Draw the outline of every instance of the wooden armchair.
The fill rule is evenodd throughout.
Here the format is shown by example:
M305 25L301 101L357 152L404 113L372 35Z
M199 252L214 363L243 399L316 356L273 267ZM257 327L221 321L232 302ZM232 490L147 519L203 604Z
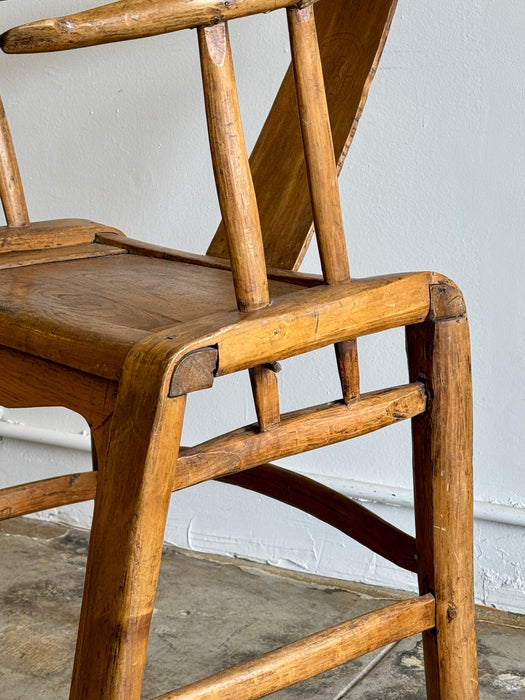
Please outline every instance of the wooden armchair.
M393 641L423 631L428 697L464 700L478 697L473 611L472 574L471 399L468 326L463 300L456 286L438 273L422 272L351 281L342 224L336 173L352 137L389 27L396 0L322 0L316 8L319 52L313 5L292 0L152 0L121 0L70 17L32 23L6 32L0 42L7 53L59 50L197 27L211 150L223 222L206 256L186 254L130 240L116 230L89 221L63 220L30 224L5 114L0 112L0 193L8 225L1 228L0 287L0 403L10 407L63 405L85 416L92 429L95 471L3 489L0 493L0 517L7 518L63 504L96 498L71 694L71 698L139 699L170 492L213 478L263 493L317 516L395 563L419 575L420 595L316 634L160 698L259 698ZM268 462L360 435L411 417L413 429L416 538L412 538L350 500L310 480ZM279 8L287 8L293 61L249 163L244 146L226 20ZM187 393L206 390L212 402L214 377L249 369L259 422L186 449L179 446ZM334 343L342 396L327 404L280 415L275 362ZM410 384L364 394L359 391L356 337L406 325ZM313 220L322 264L323 278L295 273L310 238ZM330 65L335 54L339 71L327 71L327 107L321 64ZM360 34L359 51L345 43L345 35ZM297 108L300 120L281 118Z

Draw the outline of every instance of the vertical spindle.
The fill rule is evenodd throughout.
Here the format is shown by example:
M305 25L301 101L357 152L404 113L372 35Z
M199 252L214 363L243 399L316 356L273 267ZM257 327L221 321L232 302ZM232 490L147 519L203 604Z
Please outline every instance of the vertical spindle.
M7 119L3 105L0 98L0 196L7 224L14 227L28 225L29 219L18 164Z
M226 22L198 29L202 74L211 153L220 207L226 230L236 296L239 310L250 311L269 305L269 296L263 243L256 198L243 133L228 32ZM270 367L262 366L251 369L250 373L258 420L262 430L269 429L279 421L279 402L277 382L274 371Z
M345 283L351 280L344 231L331 129L315 23L313 4L303 8L289 8L287 12L297 97L313 216L323 275L327 284ZM359 381L357 355L357 347L355 339L337 343L335 347L344 400L348 402L359 394Z

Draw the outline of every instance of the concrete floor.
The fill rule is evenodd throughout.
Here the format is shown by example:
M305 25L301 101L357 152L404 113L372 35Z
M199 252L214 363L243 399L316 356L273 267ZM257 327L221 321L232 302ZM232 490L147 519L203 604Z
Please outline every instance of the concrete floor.
M154 615L143 697L149 698L255 656L310 633L391 602L397 595L386 591L356 585L287 576L263 567L235 560L219 562L166 548ZM0 523L0 553L3 571L0 580L0 699L12 700L67 698L87 547L87 533L26 518ZM365 700L425 699L421 642L416 636L271 696L279 700L338 700L342 698ZM478 613L478 630L481 695L483 700L525 698L525 617L482 610Z

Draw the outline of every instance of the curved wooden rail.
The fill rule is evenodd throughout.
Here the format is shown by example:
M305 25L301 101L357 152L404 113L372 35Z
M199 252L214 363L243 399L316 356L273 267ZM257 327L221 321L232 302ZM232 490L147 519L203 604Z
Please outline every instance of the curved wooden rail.
M417 573L419 566L415 539L382 519L355 501L309 478L271 464L265 464L240 473L221 477L220 481L247 489L269 497L298 509L335 528L389 561L407 570Z
M156 35L201 26L210 25L244 16L272 11L281 8L301 4L296 0L148 0L117 0L119 1L66 16L36 21L9 30L0 37L0 46L5 53L32 53L58 51Z

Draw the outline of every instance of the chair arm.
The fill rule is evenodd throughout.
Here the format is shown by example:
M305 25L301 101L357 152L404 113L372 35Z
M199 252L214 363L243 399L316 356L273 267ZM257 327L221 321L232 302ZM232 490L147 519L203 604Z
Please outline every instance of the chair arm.
M248 313L234 312L217 313L191 322L179 324L150 335L138 342L129 352L125 364L132 363L139 357L148 358L145 363L164 368L161 373L170 384L169 393L173 396L211 386L213 378L314 350L343 340L424 321L431 311L431 297L432 273L422 272L357 280L345 284L310 288L279 297L268 307ZM184 386L184 391L178 391L176 386Z
M0 46L5 53L30 53L58 51L156 35L211 24L257 13L267 12L285 7L305 4L298 0L120 0L68 16L36 21L9 30L0 36Z

